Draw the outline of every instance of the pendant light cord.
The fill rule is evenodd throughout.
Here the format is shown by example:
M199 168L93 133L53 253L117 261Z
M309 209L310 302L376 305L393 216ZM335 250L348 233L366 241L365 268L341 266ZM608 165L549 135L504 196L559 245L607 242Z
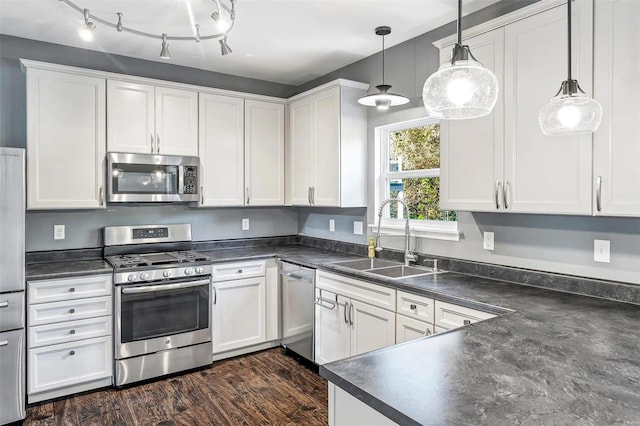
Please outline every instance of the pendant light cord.
M457 41L459 45L462 45L462 0L458 0L458 5L457 26L457 33L458 39Z
M384 85L385 75L385 42L384 44L385 35L382 35L382 85Z
M572 0L567 1L568 8L567 6L568 14L568 26L567 24L568 32L568 76L567 80L571 82L572 67L571 69L572 59L572 19L571 6Z

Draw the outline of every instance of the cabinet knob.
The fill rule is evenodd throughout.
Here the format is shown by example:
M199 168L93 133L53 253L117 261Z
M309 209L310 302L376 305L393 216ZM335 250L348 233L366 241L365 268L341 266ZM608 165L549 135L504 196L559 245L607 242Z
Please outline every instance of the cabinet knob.
M72 307L69 311L70 315L71 314L75 313L75 309L73 308Z
M75 355L75 351L73 350L72 349L69 353L70 357L71 356Z
M69 331L69 334L73 335L77 332L76 331L72 329L72 330Z
M426 331L426 336L430 336L432 334L430 330L428 328Z
M471 323L471 320L464 320L463 323L465 326L468 325L472 324Z
M242 269L238 269L237 272L239 274L243 273L243 270Z
M69 288L69 292L73 293L74 291L75 293L75 288L71 287L73 288Z
M410 307L411 310L417 310L417 305L415 304L411 304Z

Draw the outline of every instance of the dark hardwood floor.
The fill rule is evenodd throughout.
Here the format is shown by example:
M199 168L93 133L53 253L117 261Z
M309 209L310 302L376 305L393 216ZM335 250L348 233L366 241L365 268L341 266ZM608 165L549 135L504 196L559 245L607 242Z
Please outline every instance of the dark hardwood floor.
M81 395L58 401L45 403L28 408L25 425L258 425L326 425L328 413L327 382L317 374L284 353L282 348L269 350L228 360L215 362L211 367L186 374L117 390L113 388Z

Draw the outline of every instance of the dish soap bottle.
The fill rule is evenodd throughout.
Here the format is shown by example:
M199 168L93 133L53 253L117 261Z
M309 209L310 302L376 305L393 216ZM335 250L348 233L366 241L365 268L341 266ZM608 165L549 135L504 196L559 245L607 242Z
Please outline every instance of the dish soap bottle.
M375 259L375 242L374 237L370 237L369 239L368 250L368 257L373 259L374 257Z

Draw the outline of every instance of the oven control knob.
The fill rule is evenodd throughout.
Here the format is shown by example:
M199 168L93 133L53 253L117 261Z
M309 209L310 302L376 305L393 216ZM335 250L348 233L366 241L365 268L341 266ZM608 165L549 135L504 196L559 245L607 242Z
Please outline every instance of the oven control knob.
M129 274L127 278L128 280L128 281L132 282L135 281L136 277L136 274L132 274L134 273L130 274Z
M187 268L184 270L184 274L187 275L192 275L193 273L193 269L191 268Z
M196 266L195 271L198 274L202 274L204 272L204 268L202 267L197 267Z
M163 277L167 278L171 277L172 274L171 271L167 270L163 272Z
M140 280L144 280L143 281L148 279L150 274L142 272L144 273L140 273Z

